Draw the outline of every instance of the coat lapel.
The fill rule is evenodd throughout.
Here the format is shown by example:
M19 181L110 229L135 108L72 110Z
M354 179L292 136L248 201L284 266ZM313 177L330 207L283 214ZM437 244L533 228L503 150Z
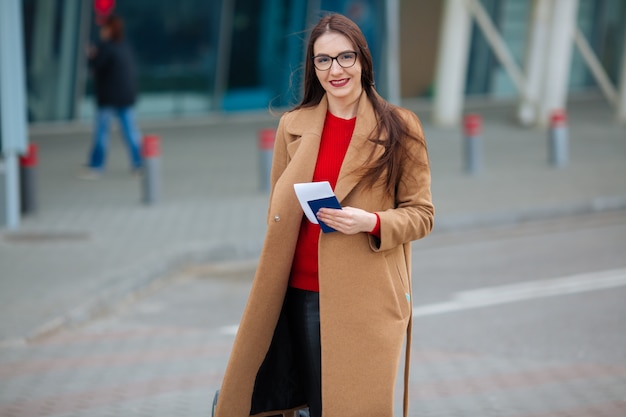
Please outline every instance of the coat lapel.
M298 113L290 122L286 127L287 134L296 139L287 144L287 151L290 158L290 162L287 169L293 171L291 177L294 182L308 182L312 180L319 150L320 142L326 114L327 110L327 102L325 96L318 106L306 109Z
M286 127L288 133L297 139L287 145L287 150L291 159L288 169L293 169L298 172L293 178L298 182L307 182L312 180L318 155L321 136L327 111L327 99L325 95L319 105L300 112ZM358 183L362 174L361 169L366 163L374 147L374 160L384 153L384 146L373 144L369 139L376 126L376 117L372 105L363 91L359 103L356 124L346 155L342 164L335 189L335 194L340 202L347 196Z
M364 167L374 148L374 159L378 158L384 151L384 147L373 143L369 140L376 126L377 120L372 106L365 92L363 92L360 99L354 132L342 165L340 171L336 187L334 191L340 203L347 196L358 183L363 173L361 170Z

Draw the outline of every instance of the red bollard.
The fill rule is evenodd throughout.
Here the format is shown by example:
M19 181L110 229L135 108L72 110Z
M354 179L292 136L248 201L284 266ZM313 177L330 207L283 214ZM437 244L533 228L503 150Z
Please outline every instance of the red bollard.
M548 144L549 160L550 164L556 167L562 167L566 166L568 162L569 146L567 123L567 116L565 110L561 109L557 109L551 113L549 133Z
M260 186L262 191L270 191L271 170L273 151L275 139L276 131L275 129L263 129L258 132L259 165L260 171Z
M143 170L142 180L143 202L147 204L154 204L160 199L160 158L161 154L160 139L157 135L148 135L143 137L142 146Z
M33 213L37 210L36 173L36 168L38 164L38 145L30 143L28 146L26 154L25 154L19 158L20 166L20 194L21 214L27 214Z
M475 174L482 170L482 119L480 115L474 114L469 114L464 117L463 125L464 131L463 149L464 151L464 168L467 173Z

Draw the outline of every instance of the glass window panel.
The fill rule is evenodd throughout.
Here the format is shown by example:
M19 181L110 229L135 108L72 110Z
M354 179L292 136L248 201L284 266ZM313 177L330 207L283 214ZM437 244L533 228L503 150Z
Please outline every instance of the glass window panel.
M126 38L133 47L138 63L140 93L137 109L140 115L184 114L205 112L210 109L210 101L215 82L215 71L220 11L220 2L201 0L158 1L150 0L125 1L116 1L115 13L120 15L126 22ZM91 37L97 36L95 27Z
M299 73L305 46L301 33L305 25L307 0L236 0L232 20L231 42L229 68L222 104L223 110L237 110L266 108L270 105L276 107L293 104L293 98L299 95Z

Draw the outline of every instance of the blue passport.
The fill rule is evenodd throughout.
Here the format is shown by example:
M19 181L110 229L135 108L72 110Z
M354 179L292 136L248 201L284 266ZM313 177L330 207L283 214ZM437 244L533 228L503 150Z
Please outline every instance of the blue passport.
M315 200L310 200L307 202L313 213L316 214L319 209L324 208L341 209L341 206L335 195ZM323 223L318 217L318 221L321 228L322 232L327 233L336 231L335 229Z

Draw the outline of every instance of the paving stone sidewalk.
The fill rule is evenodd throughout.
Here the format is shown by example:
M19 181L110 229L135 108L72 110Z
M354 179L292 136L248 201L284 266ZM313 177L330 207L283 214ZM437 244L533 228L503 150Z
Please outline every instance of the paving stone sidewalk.
M253 265L188 267L170 276L160 285L154 285L135 298L119 305L108 314L79 327L64 330L22 346L4 347L0 352L0 415L4 417L84 417L139 416L162 417L185 416L209 416L213 394L221 382L233 339L233 329L224 324L236 324L243 308L253 272ZM506 355L489 350L471 352L454 346L453 340L460 337L454 322L459 318L431 316L416 319L410 392L412 417L555 417L622 417L626 408L626 367L575 360ZM481 327L490 311L465 314L464 325ZM396 415L401 415L401 391L396 391Z

